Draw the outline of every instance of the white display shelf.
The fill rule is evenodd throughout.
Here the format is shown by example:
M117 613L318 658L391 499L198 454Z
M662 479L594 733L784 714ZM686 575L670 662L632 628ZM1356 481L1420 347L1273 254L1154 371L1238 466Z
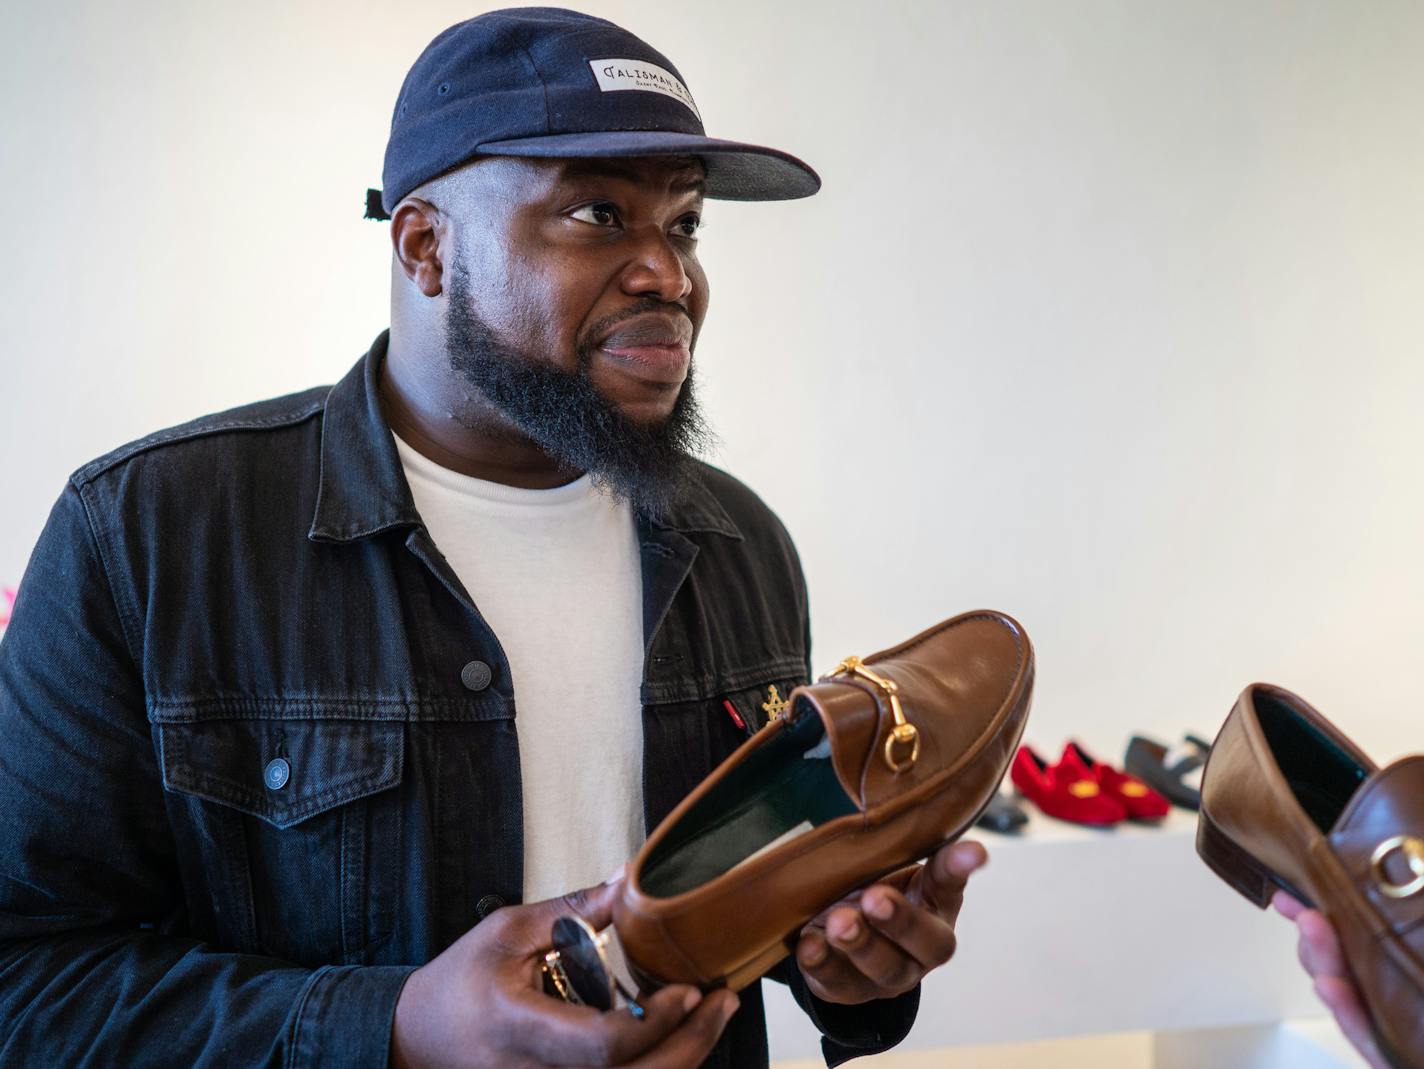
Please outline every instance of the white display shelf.
M958 926L959 944L955 959L926 979L918 1022L899 1050L904 1053L1126 1033L1154 1033L1155 1064L1174 1069L1172 1042L1187 1050L1194 1037L1257 1045L1263 1032L1283 1035L1270 1043L1308 1042L1276 1027L1287 1020L1317 1018L1322 1009L1296 959L1294 926L1272 911L1260 912L1224 884L1199 859L1194 848L1196 814L1176 809L1161 826L1124 825L1110 830L1094 830L1046 818L1035 810L1027 830L1013 838L975 828L971 834L989 848L990 864L971 878ZM772 1054L777 1062L819 1057L818 1035L780 984L764 983ZM1277 1064L1254 1054L1244 1061L1196 1061L1224 1069L1260 1069ZM1338 1058L1315 1063L1323 1067L1360 1064ZM1175 1042L1167 1033L1189 1035Z
M926 1050L899 1049L853 1063L871 1069L947 1069L952 1066L968 1069L1367 1069L1359 1055L1350 1048L1330 1018L1326 1017L1275 1024L1173 1032L1116 1033L1109 1035ZM823 1069L824 1061L819 1058L775 1062L772 1069Z

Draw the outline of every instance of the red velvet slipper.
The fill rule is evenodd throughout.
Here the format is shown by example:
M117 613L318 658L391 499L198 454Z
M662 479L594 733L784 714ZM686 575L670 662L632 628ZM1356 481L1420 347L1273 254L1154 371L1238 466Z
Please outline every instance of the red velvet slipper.
M1106 763L1096 760L1077 743L1070 740L1065 746L1058 768L1070 768L1076 773L1094 779L1106 795L1118 801L1131 819L1142 821L1162 820L1170 813L1171 806L1165 797L1148 787L1138 778L1118 770Z
M1117 824L1127 818L1126 809L1118 800L1108 795L1090 773L1076 767L1050 766L1028 745L1020 745L1009 771L1014 786L1047 815L1072 822L1097 826Z

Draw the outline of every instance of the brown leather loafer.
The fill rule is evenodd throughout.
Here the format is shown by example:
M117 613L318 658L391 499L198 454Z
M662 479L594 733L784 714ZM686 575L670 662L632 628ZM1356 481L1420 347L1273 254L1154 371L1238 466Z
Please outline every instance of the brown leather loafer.
M849 658L818 683L793 690L783 716L771 722L734 753L670 813L631 862L613 920L621 948L639 983L646 988L677 982L742 989L786 955L806 922L848 893L927 855L964 832L993 797L1022 735L1029 708L1034 671L1033 649L1019 624L1003 614L982 610L950 619L893 648L863 658Z
M1407 757L1381 770L1334 726L1297 695L1278 687L1258 683L1244 690L1212 747L1203 778L1197 850L1210 867L1228 884L1263 909L1278 887L1324 912L1338 930L1346 959L1370 1009L1379 1048L1397 1069L1424 1069L1424 756Z

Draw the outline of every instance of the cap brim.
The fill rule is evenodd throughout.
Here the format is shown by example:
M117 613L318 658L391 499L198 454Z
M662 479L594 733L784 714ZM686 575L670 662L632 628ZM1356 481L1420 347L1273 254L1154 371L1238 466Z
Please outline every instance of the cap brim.
M480 154L546 158L587 158L671 155L696 155L702 159L706 168L706 196L711 199L746 201L790 200L810 196L821 188L821 179L809 165L787 153L761 146L669 131L609 131L605 132L561 134L482 143L475 151Z

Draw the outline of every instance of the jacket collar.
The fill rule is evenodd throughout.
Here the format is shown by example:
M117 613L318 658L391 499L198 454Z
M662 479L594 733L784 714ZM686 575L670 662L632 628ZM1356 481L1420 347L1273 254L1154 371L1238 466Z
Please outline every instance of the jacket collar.
M378 382L389 339L389 330L383 331L355 366L328 392L321 428L319 489L308 538L315 541L350 542L394 528L422 526L401 464L392 433L381 410ZM684 533L714 532L740 541L743 536L718 499L699 477L693 480L688 493L663 518L639 517L653 526Z

